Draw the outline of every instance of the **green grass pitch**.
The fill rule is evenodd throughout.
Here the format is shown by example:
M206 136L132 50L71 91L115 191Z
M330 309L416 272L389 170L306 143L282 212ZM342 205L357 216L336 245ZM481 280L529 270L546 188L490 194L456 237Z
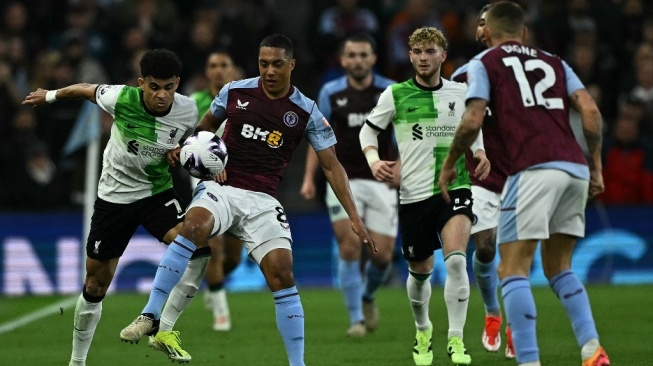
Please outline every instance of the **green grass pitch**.
M382 314L379 330L361 339L349 339L344 336L348 323L341 294L338 290L303 288L299 287L306 317L306 364L310 366L370 365L381 366L413 365L411 353L415 329L404 288L382 288L378 294L377 302ZM276 328L273 300L269 292L229 294L233 328L229 333L215 332L211 329L211 315L205 309L200 295L178 322L184 348L194 357L190 365L250 365L283 366L288 365L282 342ZM630 286L622 287L592 285L588 290L601 339L614 365L642 366L653 365L653 345L648 337L653 330L653 286ZM157 365L170 364L164 354L148 349L146 338L137 345L121 343L118 336L120 330L139 314L147 299L145 294L110 294L104 301L102 318L96 331L87 362L89 366L114 365ZM67 365L71 348L73 307L40 320L0 335L1 365ZM538 337L542 364L553 366L577 366L581 364L578 349L565 313L552 292L547 288L534 288L538 313ZM509 366L517 363L504 359L503 346L498 354L486 353L480 342L484 315L480 294L474 289L470 302L464 340L474 365L492 365ZM434 365L452 365L445 352L447 322L441 287L434 287L430 310L431 319L434 325ZM0 297L0 326L27 313L52 305L62 297Z

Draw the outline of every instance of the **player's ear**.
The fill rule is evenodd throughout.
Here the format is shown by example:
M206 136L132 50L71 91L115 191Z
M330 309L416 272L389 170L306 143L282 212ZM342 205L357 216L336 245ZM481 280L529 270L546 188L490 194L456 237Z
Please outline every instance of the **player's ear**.
M142 78L138 78L138 84L141 89L144 90L144 79Z
M295 64L296 64L296 60L293 58L290 62L290 69L291 71L294 70Z
M492 37L491 29L486 25L483 30L483 32L485 37L485 41L487 48L492 47L491 39Z
M521 39L523 44L525 42L528 34L528 28L525 26L523 26L523 30Z

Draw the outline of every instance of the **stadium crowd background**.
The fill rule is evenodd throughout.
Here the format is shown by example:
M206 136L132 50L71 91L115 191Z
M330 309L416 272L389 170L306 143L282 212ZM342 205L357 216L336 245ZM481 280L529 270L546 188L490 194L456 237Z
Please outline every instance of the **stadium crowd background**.
M443 30L449 41L448 59L442 72L446 77L481 50L474 39L477 12L487 2L475 0L31 0L3 0L0 8L0 211L68 211L81 209L84 188L85 148L66 155L62 152L83 102L57 103L37 109L21 107L21 102L30 91L38 88L53 89L80 82L137 85L138 61L145 49L167 47L178 53L184 65L179 92L187 95L207 86L203 74L206 57L212 50L223 49L229 52L245 77L257 76L258 43L266 35L279 32L289 36L295 44L297 65L293 73L293 84L314 100L321 84L341 74L336 51L339 41L348 34L365 30L378 42L377 72L400 81L413 75L407 52L407 36L418 26L434 26ZM606 192L597 199L607 204L653 204L653 14L653 0L523 0L519 2L529 14L529 43L557 54L568 62L597 101L604 116L604 173ZM304 149L299 149L280 188L279 198L289 212L305 212L321 208L319 202L306 202L298 198L304 164ZM111 124L111 117L102 113L102 139L106 142ZM189 198L191 185L182 183L176 186Z

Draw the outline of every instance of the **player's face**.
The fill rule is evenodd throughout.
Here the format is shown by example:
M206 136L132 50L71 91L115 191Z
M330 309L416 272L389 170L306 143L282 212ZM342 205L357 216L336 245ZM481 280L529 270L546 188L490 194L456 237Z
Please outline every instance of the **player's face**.
M480 15L480 16L478 20L476 32L476 41L480 43L484 46L486 47L488 46L486 41L484 29L485 29L485 23L486 25L485 18L486 12L485 12Z
M410 51L410 60L417 75L423 79L429 79L437 74L440 70L441 65L446 59L447 53L441 47L434 43L424 44L414 46Z
M366 42L348 42L345 43L340 59L341 65L349 76L357 80L362 80L368 76L369 76L376 61L376 56L370 44Z
M291 73L295 65L295 60L287 56L284 49L271 47L261 47L259 50L259 57L258 61L260 74L263 88L267 95L273 98L278 98L284 96L288 91L290 87L290 81Z
M167 79L156 79L150 76L138 79L139 86L143 91L143 101L148 110L155 113L164 113L168 111L174 99L174 95L179 84L179 77L174 77Z
M228 55L215 53L208 58L206 66L205 74L210 83L219 87L223 86L227 83L233 80L233 73L234 69L232 60Z

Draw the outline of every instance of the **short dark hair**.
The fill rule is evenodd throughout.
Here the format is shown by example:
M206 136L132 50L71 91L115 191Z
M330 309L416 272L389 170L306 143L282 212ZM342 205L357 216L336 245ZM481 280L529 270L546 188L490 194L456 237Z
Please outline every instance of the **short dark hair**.
M150 76L157 79L166 79L180 76L182 69L182 64L178 56L172 51L165 49L155 49L153 50L148 50L142 57L140 61L141 76L146 77Z
M260 43L259 48L266 47L279 48L284 49L285 53L291 60L294 56L294 46L292 42L289 38L284 35L280 34L273 34L264 38Z
M504 34L511 35L517 35L521 33L525 24L525 14L522 8L517 3L506 1L500 1L492 5L487 12L486 17L486 23L491 23L490 28L499 36Z
M484 5L480 10L477 15L477 23L479 22L482 15L487 12L492 5L494 4L490 3L487 3L489 4Z
M377 45L375 40L369 34L365 33L355 33L350 35L343 40L340 45L340 53L344 52L344 47L347 42L355 42L368 43L371 47L373 52L376 53Z

